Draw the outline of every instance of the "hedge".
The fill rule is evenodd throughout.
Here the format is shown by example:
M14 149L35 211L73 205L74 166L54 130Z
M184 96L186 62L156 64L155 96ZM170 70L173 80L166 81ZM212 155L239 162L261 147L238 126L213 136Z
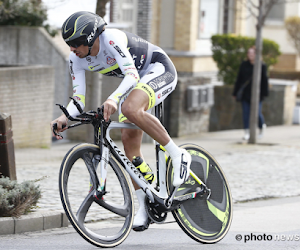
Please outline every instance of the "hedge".
M0 217L8 217L12 216L15 217L19 217L22 215L26 214L36 207L37 202L41 198L41 194L40 187L35 185L34 181L25 181L19 184L15 181L11 181L8 177L2 177L0 180ZM38 181L40 180L35 180Z
M224 84L233 85L235 82L241 62L247 58L247 51L251 46L255 45L255 38L240 36L231 35L225 34L227 35L215 35L211 37L212 43L213 59L217 64L218 70L219 68L218 76L220 80L223 80ZM267 66L268 67L272 65L276 64L278 56L280 55L279 46L276 42L267 39L263 39L263 46L262 57Z

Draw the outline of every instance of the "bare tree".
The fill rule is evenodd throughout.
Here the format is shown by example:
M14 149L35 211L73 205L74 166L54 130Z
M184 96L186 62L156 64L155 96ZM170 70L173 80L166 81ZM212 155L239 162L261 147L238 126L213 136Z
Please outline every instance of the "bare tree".
M256 144L256 129L258 122L258 114L260 91L261 72L261 68L262 40L262 30L264 26L266 18L270 11L272 7L276 4L285 4L291 2L299 2L294 0L255 0L257 1L249 0L239 0L244 4L251 14L257 21L256 26L256 44L255 42L256 50L256 55L253 74L252 79L251 100L250 123L250 133L249 144Z
M97 0L96 10L96 14L97 14L102 17L104 17L106 13L106 4L111 0Z
M285 26L288 32L290 39L298 53L299 56L300 54L300 17L296 16L294 16L287 18L285 21Z

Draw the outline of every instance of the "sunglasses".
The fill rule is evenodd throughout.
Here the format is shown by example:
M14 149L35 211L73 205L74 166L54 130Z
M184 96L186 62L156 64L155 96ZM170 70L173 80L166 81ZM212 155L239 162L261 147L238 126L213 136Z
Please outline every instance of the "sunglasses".
M87 44L86 38L84 37L79 37L79 38L69 41L65 42L69 45L68 46L75 48L76 48L80 47L82 45L86 46Z

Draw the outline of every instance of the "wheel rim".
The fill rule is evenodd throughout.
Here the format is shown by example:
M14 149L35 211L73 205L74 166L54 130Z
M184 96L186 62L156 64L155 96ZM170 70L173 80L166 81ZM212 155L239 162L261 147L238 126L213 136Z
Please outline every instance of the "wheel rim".
M181 204L179 209L175 210L173 213L177 221L184 231L195 240L208 243L213 243L218 241L226 235L230 225L232 216L231 197L230 191L226 183L227 183L225 176L219 168L217 163L212 156L198 146L189 145L184 147L192 156L191 170L205 183L208 189L211 189L211 195L207 200L208 192L202 196L198 195L193 199L187 201ZM187 182L180 186L176 195L177 196L197 191L196 190L201 186L190 176ZM167 174L168 178L168 190L173 190L172 181L173 171L170 161Z
M73 149L62 165L61 172L60 183L61 199L66 213L71 223L78 233L91 243L98 246L114 246L120 244L129 234L133 219L133 209L132 194L130 188L127 183L127 178L122 175L123 171L117 167L115 162L111 159L108 168L108 176L106 184L106 191L111 192L104 195L103 199L97 200L94 196L94 192L90 190L90 177L86 165L93 162L92 161L98 153L100 149L96 146L92 147L81 147ZM104 220L110 219L112 226L107 223L101 223ZM97 227L91 223L97 221ZM97 171L99 171L100 166Z

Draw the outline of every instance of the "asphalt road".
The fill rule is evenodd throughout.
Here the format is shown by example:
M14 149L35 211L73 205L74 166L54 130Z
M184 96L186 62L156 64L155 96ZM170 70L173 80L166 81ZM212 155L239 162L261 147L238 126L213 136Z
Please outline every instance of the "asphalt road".
M134 250L161 249L183 250L204 249L300 249L300 216L299 212L300 204L300 196L295 197L281 198L234 204L234 209L232 225L229 232L222 241L211 245L198 243L187 236L179 227L175 222L171 214L169 216L166 224L154 224L146 231L139 233L132 231L125 241L114 249ZM36 250L45 249L49 250L72 249L88 250L89 249L98 249L84 240L74 230L71 226L67 228L47 230L38 232L12 235L0 236L0 241L1 249L10 250L14 249L31 250ZM107 225L113 226L106 220ZM93 226L97 227L97 222Z

